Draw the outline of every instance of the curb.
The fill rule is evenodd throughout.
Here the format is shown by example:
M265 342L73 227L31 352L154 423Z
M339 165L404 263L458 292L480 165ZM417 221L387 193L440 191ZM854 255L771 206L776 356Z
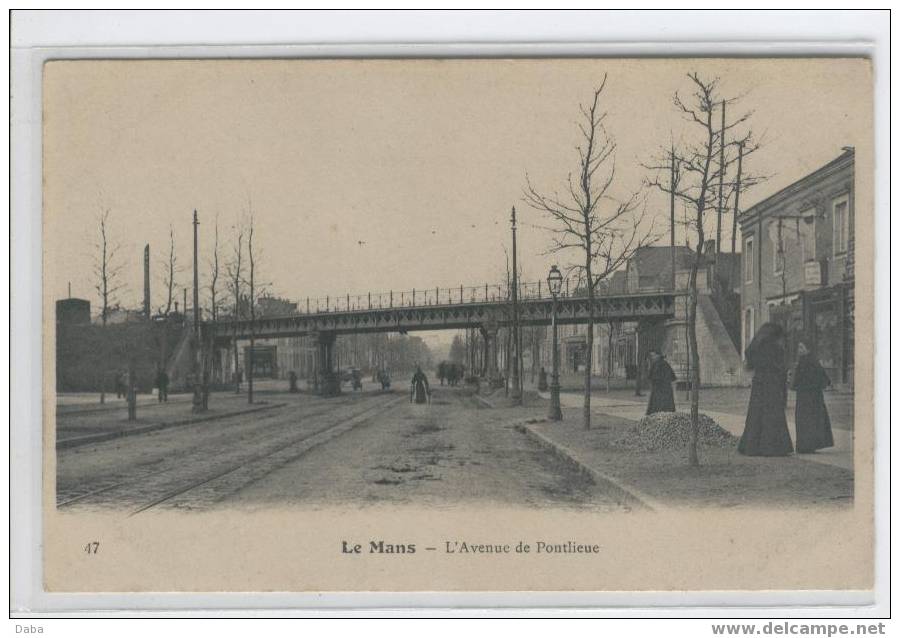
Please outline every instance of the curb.
M123 403L116 405L110 404L101 406L95 405L83 408L79 406L72 409L66 409L70 406L62 406L64 409L60 409L61 405L56 407L56 417L77 417L82 415L95 414L106 412L113 412L127 408L127 403ZM144 407L157 405L158 401L152 401L148 400L137 403L138 407ZM170 401L170 403L187 403L190 399L178 398Z
M56 441L56 450L68 449L94 443L102 442L118 438L150 432L178 426L186 425L257 412L285 406L287 403L278 403L274 404L268 404L248 409L174 421L151 424L127 430L120 430L67 438Z
M516 430L527 436L552 453L558 458L572 466L580 473L588 477L596 484L605 484L611 486L614 492L613 496L621 502L637 504L640 508L655 512L660 512L668 509L667 506L638 490L621 482L619 479L595 469L583 461L576 452L569 448L553 441L545 435L537 431L526 423L520 423L513 426Z

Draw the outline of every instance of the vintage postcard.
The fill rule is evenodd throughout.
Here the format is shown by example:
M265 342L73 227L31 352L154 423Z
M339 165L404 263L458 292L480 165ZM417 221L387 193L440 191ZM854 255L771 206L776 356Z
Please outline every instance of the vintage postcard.
M833 58L728 58L58 60L45 63L43 75L44 585L49 592L186 592L871 590L873 586L873 79L870 59Z

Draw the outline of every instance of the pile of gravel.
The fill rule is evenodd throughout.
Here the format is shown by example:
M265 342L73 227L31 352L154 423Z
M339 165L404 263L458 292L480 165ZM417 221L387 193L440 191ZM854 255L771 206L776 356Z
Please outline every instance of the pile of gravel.
M691 418L689 413L675 412L660 412L643 417L638 423L627 431L624 436L614 442L614 447L629 448L636 448L649 451L672 449L682 449L688 446L690 438ZM701 413L699 417L698 441L700 445L719 447L730 447L736 445L737 438L717 424L713 419Z

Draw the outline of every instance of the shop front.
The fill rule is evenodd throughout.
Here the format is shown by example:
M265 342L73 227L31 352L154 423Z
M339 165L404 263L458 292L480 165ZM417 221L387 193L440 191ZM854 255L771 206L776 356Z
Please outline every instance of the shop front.
M853 386L853 330L850 321L851 316L847 298L847 287L842 285L811 291L804 291L792 296L786 303L780 302L769 307L770 319L786 327L786 355L788 367L792 367L797 359L797 344L803 340L816 355L834 385Z

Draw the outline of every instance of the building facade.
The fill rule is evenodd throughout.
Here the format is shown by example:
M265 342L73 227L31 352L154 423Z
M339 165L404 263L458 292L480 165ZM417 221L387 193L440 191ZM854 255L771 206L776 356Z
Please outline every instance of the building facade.
M740 218L743 247L741 287L741 342L744 350L762 324L768 321L780 322L788 332L787 349L788 361L795 361L797 343L802 339L812 348L835 384L853 386L853 331L854 175L854 151L848 148L835 159L744 211Z

